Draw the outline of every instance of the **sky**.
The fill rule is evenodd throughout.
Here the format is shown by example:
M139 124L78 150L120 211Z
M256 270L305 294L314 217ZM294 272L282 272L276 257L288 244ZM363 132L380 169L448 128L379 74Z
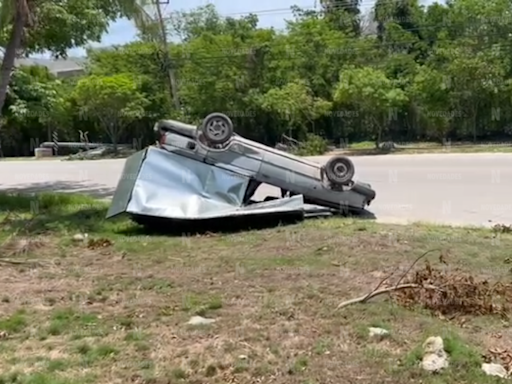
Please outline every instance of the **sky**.
M231 0L170 0L170 4L162 4L162 10L164 15L169 15L171 11L189 11L200 6L210 3L214 4L220 15L238 18L251 13L255 13L260 20L259 25L262 27L273 27L277 29L283 29L285 26L285 20L294 18L290 9L294 4L304 9L311 9L319 8L319 0L260 0L252 2L246 1L238 2ZM136 39L136 29L129 20L121 19L112 24L100 43L91 43L93 47L125 44ZM374 0L361 0L361 9L363 13L372 7ZM84 56L86 51L80 47L69 51L69 56ZM154 10L148 9L149 14L156 14Z

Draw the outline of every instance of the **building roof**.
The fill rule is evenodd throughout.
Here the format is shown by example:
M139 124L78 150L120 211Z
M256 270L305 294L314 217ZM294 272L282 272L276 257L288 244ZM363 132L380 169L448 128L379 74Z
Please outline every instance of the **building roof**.
M73 72L84 71L86 63L86 58L70 58L64 59L56 59L34 58L23 58L15 60L15 66L22 65L30 66L33 65L38 65L47 67L51 73L56 74L54 75L64 74L68 72Z

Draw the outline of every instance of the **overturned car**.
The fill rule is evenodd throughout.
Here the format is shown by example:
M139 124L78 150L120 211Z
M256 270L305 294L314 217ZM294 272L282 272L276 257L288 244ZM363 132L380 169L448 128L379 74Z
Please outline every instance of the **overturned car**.
M318 213L345 213L364 210L374 199L376 194L369 184L354 180L355 168L351 160L344 156L334 156L323 165L264 145L247 139L235 133L232 121L225 114L213 113L206 117L198 127L173 120L161 120L155 124L154 129L158 136L157 144L138 152L127 159L110 207L107 218L126 212L136 221L143 224L148 223L148 218L162 218L178 220L203 220L234 217L292 213L304 215ZM260 184L266 184L279 188L281 192L281 198L271 197L259 202L252 199Z

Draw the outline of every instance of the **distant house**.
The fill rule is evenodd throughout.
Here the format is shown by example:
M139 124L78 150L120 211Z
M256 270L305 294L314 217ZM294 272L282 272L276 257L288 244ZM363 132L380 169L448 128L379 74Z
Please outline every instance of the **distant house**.
M48 68L51 73L60 78L65 78L77 76L81 75L85 72L86 58L83 58L53 59L35 58L26 58L18 59L14 62L16 66L21 65L29 66L36 65L44 66Z

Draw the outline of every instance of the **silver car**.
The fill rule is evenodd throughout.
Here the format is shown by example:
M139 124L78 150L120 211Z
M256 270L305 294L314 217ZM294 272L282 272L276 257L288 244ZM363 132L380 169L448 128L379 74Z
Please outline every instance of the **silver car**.
M198 127L173 120L160 120L153 126L158 135L158 147L189 158L245 176L250 176L251 180L245 193L244 204L248 203L260 185L264 183L280 188L282 197L297 195L303 195L305 203L318 205L341 211L361 211L375 199L376 194L369 184L354 180L355 169L352 161L344 156L333 156L323 165L292 154L281 151L247 139L235 133L233 124L229 117L220 113L212 113L205 118Z

